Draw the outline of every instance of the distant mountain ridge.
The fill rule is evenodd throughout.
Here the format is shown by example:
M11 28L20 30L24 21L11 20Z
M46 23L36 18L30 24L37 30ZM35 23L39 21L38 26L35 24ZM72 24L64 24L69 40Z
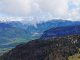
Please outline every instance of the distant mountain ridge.
M65 36L72 35L80 35L80 25L74 25L76 26L71 26L59 27L52 28L45 31L41 37L41 38L45 39L46 38L51 38L52 37L53 38Z
M24 43L17 46L8 52L4 54L0 57L0 60L68 60L68 57L73 55L80 51L78 51L78 48L80 48L80 25L79 24L80 22L78 22L78 24L76 22L69 22L68 23L66 21L58 21L59 24L55 25L57 22L53 23L53 22L50 22L49 24L48 23L45 23L41 25L38 25L38 27L36 28L34 26L28 26L28 25L25 25L25 27L28 27L25 29L25 28L22 28L22 26L24 26L24 25L21 25L19 22L20 25L15 25L14 23L13 24L12 23L11 24L9 23L11 26L15 28L20 29L20 30L17 30L17 33L15 32L16 30L15 29L11 29L11 31L14 31L14 33L19 34L19 37L18 37L18 35L16 35L17 37L19 38L19 37L23 37L24 38L24 37L27 37L27 35L26 34L28 34L28 33L26 33L26 32L29 32L29 33L31 36L28 36L29 37L31 38L32 35L31 35L32 32L34 33L35 32L43 33L42 36L39 38L34 40L34 37L32 41L29 40L30 42L27 43ZM5 34L9 30L5 31ZM60 25L61 23L64 23L62 25ZM11 35L6 35L6 36L11 36ZM12 34L12 38L14 34ZM24 40L22 39L21 41ZM52 23L51 25L50 23ZM47 29L46 31L45 29ZM69 24L72 23L72 24ZM14 39L13 42L14 42ZM20 27L21 26L21 28ZM30 28L28 29L28 28ZM29 30L31 30L29 31ZM25 31L27 31L25 32ZM38 34L36 33L36 34ZM27 39L26 40L27 41ZM17 24L17 23L16 23ZM65 24L65 25L64 25ZM53 26L53 27L52 27ZM3 30L4 31L4 30ZM45 31L44 30L45 30ZM43 31L44 31L44 32ZM9 32L10 33L10 32ZM12 33L12 32L11 32ZM24 34L25 34L25 35ZM20 40L19 40L20 41Z
M0 22L0 44L1 42L0 46L0 50L1 52L4 47L5 48L13 47L17 45L18 44L22 43L23 42L27 42L32 40L37 39L41 37L41 35L44 37L42 34L46 35L43 33L43 32L51 28L55 29L56 28L61 27L72 26L76 26L80 25L80 22L78 21L74 21L60 20L54 20L56 19L42 23L37 24L36 27L34 26L35 25L25 24L19 21L15 21L5 22ZM56 31L58 31L57 29ZM6 49L3 50L4 51Z
M10 28L12 26L6 23L0 23L0 29L3 28Z

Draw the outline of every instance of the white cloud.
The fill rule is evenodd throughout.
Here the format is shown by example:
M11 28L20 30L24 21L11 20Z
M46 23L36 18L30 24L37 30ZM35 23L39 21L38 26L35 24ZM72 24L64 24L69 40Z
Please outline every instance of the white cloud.
M61 17L67 13L68 9L68 4L67 6L68 1L66 0L43 0L39 2L41 3L40 4L41 8L48 12L49 12L53 14L53 16Z
M80 8L76 8L76 9L71 10L71 12L69 16L72 20L80 20Z
M80 5L80 0L69 0L69 1L79 7Z
M57 18L58 19L67 19L76 20L80 20L80 16L79 18L80 14L80 0L0 0L0 13L5 15L5 14L9 17L6 18L4 15L5 18L5 19L10 20L10 19L15 20L27 20L25 21L29 24L30 22L30 24L34 24L35 25L37 23L48 21L48 20ZM27 18L27 17L31 17L32 18ZM4 18L1 18L0 20L3 19L4 19ZM14 18L11 18L12 17Z
M8 14L12 15L16 15L20 16L18 15L22 16L27 15L33 12L34 12L34 11L36 8L35 2L34 4L32 0L0 0L0 13Z
M66 19L76 20L80 20L80 0L69 0L69 2L71 5L72 6L68 5L69 8L66 16L68 18Z
M0 22L4 22L15 21L20 21L24 20L23 17L0 17Z
M80 16L79 18L80 14L80 0L40 0L39 2L41 9L50 13L53 15L53 18L65 19L68 20L66 19L76 20L80 20Z

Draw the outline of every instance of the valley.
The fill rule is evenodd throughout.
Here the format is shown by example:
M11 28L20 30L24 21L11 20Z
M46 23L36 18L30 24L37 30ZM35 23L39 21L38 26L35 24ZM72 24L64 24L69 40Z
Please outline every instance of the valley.
M57 60L69 60L67 59L71 60L72 58L76 59L80 59L78 58L79 56L78 50L80 47L80 27L79 23L80 23L79 21L77 25L76 22L66 21L62 21L58 20L58 21L55 20L53 21L40 24L37 24L37 27L36 27L29 25L25 24L27 25L25 25L19 22L14 22L4 23L0 23L0 44L1 42L0 47L0 60L6 60L4 59L9 60L54 60L52 59ZM62 25L60 24L63 23Z

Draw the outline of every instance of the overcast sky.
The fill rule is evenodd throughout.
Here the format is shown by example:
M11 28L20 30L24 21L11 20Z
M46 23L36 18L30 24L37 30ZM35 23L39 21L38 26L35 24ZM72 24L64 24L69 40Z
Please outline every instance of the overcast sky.
M41 22L46 21L53 19L62 19L71 20L75 20L73 21L78 20L79 22L80 18L80 0L0 0L0 20L8 20L9 21L14 20L18 21L16 20L21 21L22 20L26 20L27 24L29 21L29 23L33 23L33 24Z

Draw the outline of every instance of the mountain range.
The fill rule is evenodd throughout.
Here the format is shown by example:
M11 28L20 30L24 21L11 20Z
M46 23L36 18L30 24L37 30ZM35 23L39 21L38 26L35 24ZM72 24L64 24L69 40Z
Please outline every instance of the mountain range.
M80 35L80 25L74 25L76 26L71 26L59 27L55 27L54 29L54 27L48 30L44 31L43 35L40 37L43 39L48 38L46 39L51 38L53 38L66 36L71 35Z
M0 44L1 42L0 47L0 51L1 53L6 51L7 50L14 48L16 45L27 42L32 40L37 39L41 37L45 38L43 37L47 36L48 38L49 34L48 36L46 35L49 31L50 34L52 33L53 35L51 36L55 35L53 36L59 36L63 35L67 33L67 31L68 29L68 33L70 31L71 32L73 27L71 26L76 26L76 28L74 30L77 28L80 28L79 27L80 23L79 21L72 21L62 20L58 20L54 19L54 20L49 21L37 24L36 23L36 28L34 25L26 24L23 23L19 21L15 21L5 22L0 22ZM47 31L46 30L50 29L51 30ZM52 29L54 31L51 32ZM62 34L63 31L65 33ZM79 31L79 29L78 30L77 34ZM73 30L72 34L74 32ZM65 28L66 26L66 30ZM66 31L64 31L65 29ZM60 31L61 33L59 33ZM72 27L69 27L70 26Z
M46 40L42 39L38 39L30 41L27 43L18 45L14 48L8 52L4 53L1 57L0 55L0 60L69 60L68 57L78 53L79 52L80 44L80 35L70 35L66 36L53 38L50 37L49 39L44 39Z
M25 24L21 22L17 21L7 23L12 26L13 27L14 27L26 30L28 33L27 32L28 38L28 40L31 40L39 38L43 33L45 31L51 28L62 27L69 26L73 26L80 25L80 21L72 21L64 20L58 19L60 20L55 19L45 22L36 24L36 26L28 24ZM26 21L24 22L26 23Z

